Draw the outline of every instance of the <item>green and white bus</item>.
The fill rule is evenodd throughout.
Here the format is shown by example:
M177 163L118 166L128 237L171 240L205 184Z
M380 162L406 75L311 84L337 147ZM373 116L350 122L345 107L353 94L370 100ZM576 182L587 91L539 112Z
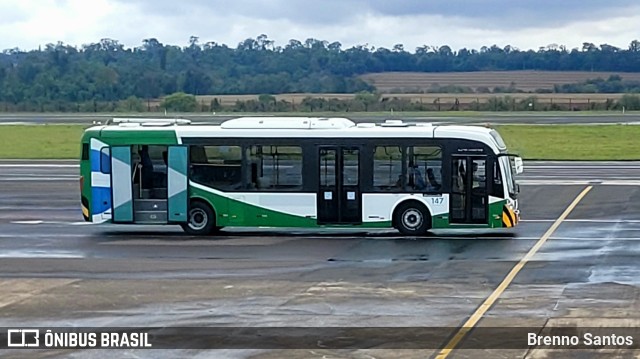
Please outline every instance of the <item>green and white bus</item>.
M95 126L86 130L82 138L81 187L82 212L86 221L137 224L180 224L187 233L198 235L213 233L223 227L331 227L395 228L405 235L421 235L430 229L449 228L494 228L515 226L519 220L517 195L520 190L513 175L522 172L522 159L508 153L505 143L494 129L476 126L441 126L424 123L410 124L395 119L379 124L354 122L344 118L296 117L245 117L228 120L220 125L195 125L186 120L152 119L114 119L110 124Z

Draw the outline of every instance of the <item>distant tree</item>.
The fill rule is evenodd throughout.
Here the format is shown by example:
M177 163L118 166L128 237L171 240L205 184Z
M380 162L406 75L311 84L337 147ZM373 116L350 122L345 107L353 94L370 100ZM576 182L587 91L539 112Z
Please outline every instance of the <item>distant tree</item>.
M444 56L453 56L453 52L449 46L445 45L442 45L438 50L438 54Z
M128 112L141 112L145 111L145 106L142 100L134 96L131 96L122 102L121 107L121 109Z
M222 106L218 98L213 98L215 99L211 100L210 106L212 111L218 111L222 109Z
M162 102L161 107L169 111L184 112L192 112L196 110L198 105L195 96L191 95L181 92L166 96Z
M592 43L584 42L582 47L582 51L585 52L596 51L599 49Z
M194 48L198 47L198 45L199 37L195 36L190 36L189 42L189 46L190 48Z
M624 108L626 110L640 110L640 96L636 95L626 94L622 96L622 97L619 101L619 106Z
M602 44L601 43L600 48L602 52L616 52L620 50L619 48L608 44Z
M260 104L261 110L264 111L270 111L274 109L276 105L276 99L274 96L267 94L262 94L258 96L258 101Z
M139 47L126 48L116 40L107 38L77 47L54 41L36 50L26 51L16 48L0 52L0 109L46 111L88 110L99 111L122 107L131 96L145 100L147 110L152 108L152 100L178 92L195 95L308 93L356 93L364 91L374 95L377 91L375 84L366 82L358 76L369 73L399 71L442 72L446 71L521 70L555 70L625 72L640 72L640 41L632 40L627 48L620 48L607 44L597 46L590 42L569 51L562 45L551 44L538 50L521 50L508 45L503 48L496 45L474 49L460 49L456 51L446 44L439 46L422 45L409 53L402 44L395 44L391 49L374 47L366 44L344 49L340 43L311 38L303 41L292 39L282 48L264 34L240 42L236 48L210 41L201 46L197 36L190 37L188 46L165 45L152 36L143 40ZM329 108L357 109L370 111L389 107L406 109L409 105L398 101L369 101L366 96L360 95L352 100L344 102L306 100L305 106L274 101L244 103L245 107L254 106L273 109L290 108L313 110ZM554 86L555 92L640 92L640 83L614 78L604 80ZM457 93L471 91L466 86L449 86L445 84L429 90ZM218 108L215 103L200 104L200 110ZM412 107L419 109L433 109L433 103ZM515 91L519 89L505 87L496 90ZM400 91L408 91L408 87L397 86ZM477 100L476 108L485 106ZM478 87L477 92L487 91Z
M360 91L362 92L358 92L355 96L354 102L358 102L362 104L364 108L364 111L368 111L372 109L379 101L380 97L380 95L376 93L372 93L367 91Z
M339 42L333 42L327 45L327 49L335 53L335 52L339 53L341 50L342 44Z
M395 44L393 47L393 51L396 52L404 52L404 45L402 44Z

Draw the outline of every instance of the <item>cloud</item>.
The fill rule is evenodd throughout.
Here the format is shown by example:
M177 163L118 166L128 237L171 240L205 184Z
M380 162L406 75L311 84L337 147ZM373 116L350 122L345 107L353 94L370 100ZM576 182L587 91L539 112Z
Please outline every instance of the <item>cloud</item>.
M373 0L368 3L379 14L403 16L428 15L436 15L466 19L477 23L484 23L484 27L495 28L518 27L541 27L552 25L568 24L575 22L596 20L608 16L617 16L627 14L630 6L637 5L637 0L617 0L613 1L591 0L546 0L524 1L486 0L439 0L425 1L417 0L393 1Z
M14 11L22 15L13 18L3 12L3 21L0 25L0 48L4 49L16 47L23 49L32 49L48 43L56 43L60 41L74 45L79 45L90 42L96 42L109 33L109 25L113 27L114 23L107 24L102 20L114 13L119 13L121 9L109 0L94 0L90 1L76 0L22 0L13 2Z
M78 46L108 38L115 39L129 47L141 45L143 39L155 38L166 44L186 46L190 36L198 36L201 43L213 41L233 47L245 39L265 34L279 46L284 46L291 38L303 41L308 38L341 42L344 48L362 44L389 48L401 42L409 52L422 45L448 45L455 49L507 44L523 49L536 48L554 43L579 48L583 42L606 43L625 48L637 36L637 25L640 21L640 4L635 0L564 0L511 1L499 0L310 0L139 0L16 0L0 2L3 21L0 25L0 49L17 47L28 49L59 41Z
M17 23L28 20L29 16L29 11L27 7L16 6L13 4L5 2L0 2L0 14L2 14L2 22L1 26L11 26Z
M177 2L173 0L116 0L124 3L139 6L144 12L170 16L195 9L203 16L217 14L228 16L244 16L250 18L264 20L287 20L294 23L321 24L340 24L365 14L372 14L376 16L398 16L402 17L433 16L450 17L464 19L486 28L505 28L557 26L569 23L596 20L603 17L629 15L629 7L637 5L637 0L616 0L612 1L592 0L546 0L524 1L486 0L401 0L396 1L382 0L322 0L318 1L302 0L183 0Z

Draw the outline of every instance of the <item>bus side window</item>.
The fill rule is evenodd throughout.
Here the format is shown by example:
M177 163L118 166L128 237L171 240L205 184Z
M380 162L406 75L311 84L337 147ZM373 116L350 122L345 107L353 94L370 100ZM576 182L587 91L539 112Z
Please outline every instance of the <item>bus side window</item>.
M208 162L207 157L205 150L203 146L191 146L190 149L190 159L191 163L203 164Z
M248 189L276 191L301 189L303 176L302 171L302 148L298 146L264 145L254 145L246 147L246 155L247 159L250 164L247 175Z
M407 182L407 177L402 171L402 158L404 149L399 146L376 146L373 150L373 182L374 190L383 192L392 191L398 191L403 189Z
M190 161L191 159L191 177L194 181L213 188L224 190L236 190L240 189L242 184L241 171L241 146L205 145L207 146L191 146Z
M414 146L408 148L408 164L407 168L409 177L409 185L414 191L427 192L441 192L442 170L442 147L435 145L426 145L424 146Z
M438 182L432 168L428 168L426 172L427 172L427 178L429 182L429 184L435 189L433 190L439 191L441 188L441 184L439 183Z

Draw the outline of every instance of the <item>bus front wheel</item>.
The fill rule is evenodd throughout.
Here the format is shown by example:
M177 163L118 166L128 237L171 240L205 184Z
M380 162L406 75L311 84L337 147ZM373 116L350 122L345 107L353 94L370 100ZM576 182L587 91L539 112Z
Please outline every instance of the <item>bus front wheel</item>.
M214 213L210 206L202 202L196 201L197 202L192 202L188 214L187 223L181 225L185 232L192 235L204 235L209 234L217 230Z
M404 235L424 235L431 227L431 217L427 208L419 202L411 201L399 205L394 214L394 223L396 228Z

